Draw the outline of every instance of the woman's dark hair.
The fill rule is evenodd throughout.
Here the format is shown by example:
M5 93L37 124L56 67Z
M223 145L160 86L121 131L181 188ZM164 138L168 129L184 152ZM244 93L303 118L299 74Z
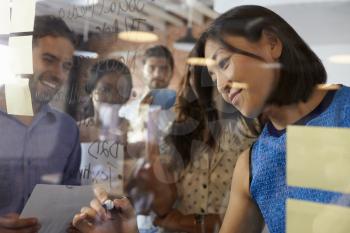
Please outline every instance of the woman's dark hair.
M170 145L172 145L181 156L185 166L187 166L191 159L191 146L194 139L205 143L211 148L215 150L217 143L216 139L218 139L221 131L221 126L219 122L219 116L214 101L214 86L207 69L197 66L187 66L186 68L187 72L181 82L175 105L175 109L176 117L172 126L169 134L166 138L166 142ZM190 56L198 56L196 48L191 52Z
M124 78L127 82L126 89L123 93L122 97L124 97L124 102L128 101L130 97L132 88L133 87L132 80L132 76L129 69L123 62L113 59L106 60L102 60L98 62L91 68L89 77L85 87L86 93L91 94L96 87L98 82L104 75L112 73L119 75ZM85 110L85 115L89 116L93 115L93 108L92 101L90 98L90 102ZM117 83L119 79L116 78Z
M115 73L123 76L126 80L128 84L126 88L128 88L126 98L126 102L129 98L131 93L132 85L132 77L129 68L123 63L117 60L113 59L109 59L107 60L103 60L98 62L92 67L90 71L90 75L86 85L86 93L91 94L94 89L95 89L98 82L104 75L111 73Z
M287 105L300 102L301 101L306 102L312 93L315 86L326 82L327 76L325 69L319 58L315 54L297 33L287 22L274 12L261 6L249 5L236 7L230 10L220 16L212 22L206 31L202 34L197 43L201 45L198 49L204 52L205 42L209 39L218 42L228 48L233 47L225 41L225 36L233 35L242 36L252 42L257 42L261 37L264 30L275 34L280 40L283 47L279 62L281 66L279 83L268 100L268 104L283 105Z

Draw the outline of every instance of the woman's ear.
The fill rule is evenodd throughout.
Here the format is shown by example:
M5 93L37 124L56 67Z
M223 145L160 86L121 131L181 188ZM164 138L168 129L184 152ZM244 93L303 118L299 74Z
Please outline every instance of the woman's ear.
M264 29L263 32L263 36L265 41L268 45L269 51L271 55L271 56L274 60L278 60L280 57L282 53L282 49L283 49L281 40L279 38L272 30L268 30Z

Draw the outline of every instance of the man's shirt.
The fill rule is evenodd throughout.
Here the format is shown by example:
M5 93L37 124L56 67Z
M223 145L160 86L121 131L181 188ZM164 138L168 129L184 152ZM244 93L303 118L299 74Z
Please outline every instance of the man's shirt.
M141 132L144 127L145 116L142 116L141 111L142 101L147 95L151 95L153 99L149 106L160 107L160 111L155 123L158 125L159 133L165 133L167 128L171 125L175 117L173 109L175 103L176 97L176 91L169 89L157 89L145 92L140 99L133 100L122 106L118 115L128 120L130 124L130 131L128 134L128 139L132 142L136 142L144 140L144 132Z
M40 112L36 114L31 125L27 126L22 123L12 116L0 110L0 212L0 216L8 213L15 212L20 213L29 197L36 184L55 184L76 185L80 185L79 169L81 157L81 152L79 140L79 132L74 120L66 114L55 110L46 105L41 108Z

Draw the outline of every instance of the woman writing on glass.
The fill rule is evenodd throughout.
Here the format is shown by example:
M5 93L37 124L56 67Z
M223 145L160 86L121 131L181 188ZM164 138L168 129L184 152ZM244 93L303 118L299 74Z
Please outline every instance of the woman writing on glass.
M332 127L350 127L350 87L341 86L336 90L325 90L318 87L326 82L327 74L320 60L289 24L276 14L268 9L258 6L241 6L230 10L217 18L201 36L197 43L197 54L209 60L207 70L216 84L218 90L226 101L234 106L246 117L253 118L263 114L268 121L258 139L250 149L242 153L237 162L233 177L229 204L220 233L261 232L264 221L272 233L282 233L286 231L286 199L290 198L327 203L331 200L337 198L337 193L288 187L286 183L286 126L291 125L298 125Z
M289 24L276 14L268 9L258 6L242 6L233 9L218 17L199 40L202 54L206 59L214 60L216 65L208 65L208 70L219 91L225 100L237 108L244 116L252 118L262 114L267 117L268 121L258 139L249 150L245 151L239 158L234 172L229 205L220 232L260 232L265 221L271 233L280 233L285 232L286 218L286 202L287 198L325 202L336 195L329 192L313 191L286 186L286 126L291 125L299 125L333 127L350 127L350 88L340 85L338 90L329 91L318 88L322 84L326 82L327 77L325 69L320 60Z

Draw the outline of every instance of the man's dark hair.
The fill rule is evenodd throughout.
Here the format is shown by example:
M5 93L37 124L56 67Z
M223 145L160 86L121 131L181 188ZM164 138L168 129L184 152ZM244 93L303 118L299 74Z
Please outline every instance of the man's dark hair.
M205 44L208 39L216 41L227 48L233 47L225 41L225 36L233 35L242 36L252 42L257 42L261 37L264 30L275 34L281 41L283 47L279 62L281 66L280 73L280 78L277 86L268 100L268 104L283 105L287 105L300 102L301 101L306 102L311 95L315 86L326 82L327 76L325 69L319 58L288 23L278 15L269 9L260 6L250 5L236 7L223 14L213 21L207 30L200 37L195 48L197 54L204 55Z
M37 16L35 17L33 34L33 43L34 45L37 41L39 39L46 36L61 37L63 37L67 39L75 46L76 42L74 34L69 28L65 22L60 18L52 15L44 15L42 16Z
M148 58L153 57L161 58L165 58L170 66L170 67L173 72L174 68L174 59L171 52L170 52L168 48L162 45L157 45L146 50L143 59L144 64Z

